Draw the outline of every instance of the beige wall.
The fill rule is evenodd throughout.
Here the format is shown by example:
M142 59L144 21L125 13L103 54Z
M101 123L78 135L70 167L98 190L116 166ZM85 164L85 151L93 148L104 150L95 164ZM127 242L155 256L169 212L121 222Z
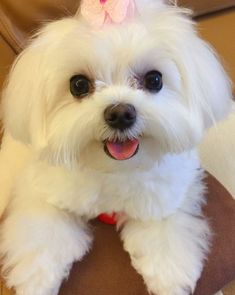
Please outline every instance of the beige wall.
M234 83L235 83L235 9L231 10L219 14L215 14L208 17L204 17L198 20L199 27L201 36L212 44L217 51L221 57L228 72Z

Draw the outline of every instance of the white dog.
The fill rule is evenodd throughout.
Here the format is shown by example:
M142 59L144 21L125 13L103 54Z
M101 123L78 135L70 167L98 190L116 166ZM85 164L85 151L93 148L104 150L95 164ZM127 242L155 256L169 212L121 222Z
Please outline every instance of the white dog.
M125 250L129 252L133 266L143 277L149 291L159 295L191 295L200 276L209 246L210 232L207 222L202 216L201 207L204 201L203 173L195 149L202 138L205 129L226 116L231 106L231 90L229 80L210 47L197 36L194 25L188 17L187 11L169 5L162 0L136 2L137 12L136 17L125 20L122 24L106 24L100 29L96 29L80 15L53 22L44 27L38 35L16 60L9 77L9 81L5 91L3 104L5 131L0 158L1 215L4 211L4 220L1 226L0 252L3 257L3 269L8 286L15 288L17 295L57 295L62 280L68 276L72 262L82 259L91 246L92 237L86 222L103 212L115 212L121 216L118 221L121 226L121 236Z

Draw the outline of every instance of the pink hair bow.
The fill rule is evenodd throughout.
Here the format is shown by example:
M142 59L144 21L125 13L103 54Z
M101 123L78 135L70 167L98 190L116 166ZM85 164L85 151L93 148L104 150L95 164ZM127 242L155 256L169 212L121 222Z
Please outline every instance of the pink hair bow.
M122 23L125 19L133 17L135 12L135 5L134 0L83 0L81 6L81 14L92 26L96 27L100 27L106 23Z

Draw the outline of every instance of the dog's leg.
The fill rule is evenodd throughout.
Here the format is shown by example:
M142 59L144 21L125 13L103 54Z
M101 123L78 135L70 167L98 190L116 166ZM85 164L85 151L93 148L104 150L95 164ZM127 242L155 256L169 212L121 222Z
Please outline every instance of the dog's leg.
M149 291L158 295L189 295L194 289L197 281L201 273L203 265L203 261L208 250L209 230L208 223L203 219L181 211L161 221L152 221L142 222L144 221L131 220L126 223L122 231L122 238L124 242L124 248L129 252L133 266L143 277Z
M44 202L38 202L34 201L33 204L23 204L14 206L14 201L8 209L6 218L1 227L0 248L0 252L3 257L3 271L8 286L15 289L17 295L56 295L63 279L67 277L71 266L74 261L81 259L88 250L91 242L91 238L84 223L75 217L54 207Z

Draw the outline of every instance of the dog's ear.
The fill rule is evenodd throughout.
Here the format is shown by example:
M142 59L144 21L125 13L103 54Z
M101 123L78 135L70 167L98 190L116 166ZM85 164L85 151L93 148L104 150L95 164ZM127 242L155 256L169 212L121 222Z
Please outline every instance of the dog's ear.
M189 99L192 111L197 111L203 119L204 125L207 129L216 122L225 118L232 109L232 91L231 82L214 50L207 43L196 36L192 38L186 39L182 42L186 43L181 50L180 54L181 56L181 65L178 64L181 69L182 80L183 80L187 95Z
M38 148L44 144L45 138L45 121L46 110L45 106L46 100L45 90L41 82L46 79L45 74L42 68L40 53L35 48L29 47L18 56L10 72L7 84L3 94L3 118L5 130L11 134L16 139L24 143L33 145Z

